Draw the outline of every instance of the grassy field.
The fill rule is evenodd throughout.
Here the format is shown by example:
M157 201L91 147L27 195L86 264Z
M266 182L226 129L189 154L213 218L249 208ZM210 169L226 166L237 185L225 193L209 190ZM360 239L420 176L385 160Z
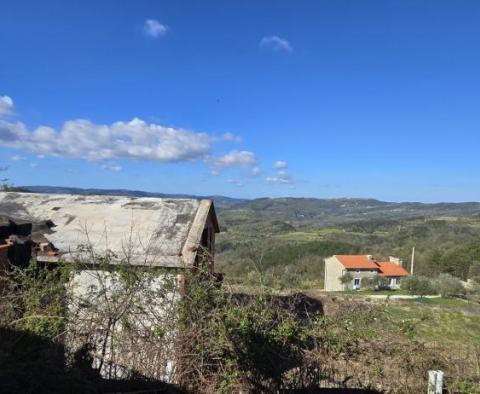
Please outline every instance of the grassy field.
M413 300L399 300L389 304L386 309L391 319L401 326L405 327L405 330L410 330L412 336L426 343L439 344L443 346L450 346L454 349L480 348L480 304L470 301L466 301L461 299L441 298L430 299L422 298L418 298Z

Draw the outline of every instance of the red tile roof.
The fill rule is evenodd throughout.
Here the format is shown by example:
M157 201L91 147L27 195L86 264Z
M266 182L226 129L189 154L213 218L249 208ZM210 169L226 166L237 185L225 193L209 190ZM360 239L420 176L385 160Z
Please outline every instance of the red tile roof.
M404 268L394 263L390 262L379 262L377 263L380 269L379 275L388 277L395 276L393 277L402 276L408 276L409 274Z
M377 269L379 268L374 259L369 259L369 255L334 255L337 259L345 268L350 269Z

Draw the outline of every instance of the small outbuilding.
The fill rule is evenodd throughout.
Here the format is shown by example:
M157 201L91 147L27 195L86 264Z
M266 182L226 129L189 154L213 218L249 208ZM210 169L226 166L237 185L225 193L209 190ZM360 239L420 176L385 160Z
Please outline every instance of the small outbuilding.
M220 230L212 200L143 198L97 195L74 195L0 192L0 268L8 270L8 265L25 266L31 258L42 264L75 263L76 268L68 286L72 292L70 299L82 300L73 306L69 304L68 313L82 317L71 330L84 330L92 343L89 352L94 364L103 376L109 378L126 377L132 370L147 377L175 381L175 326L161 336L166 344L163 355L147 351L154 345L141 346L141 338L151 340L155 346L160 322L166 319L181 296L185 270L203 266L214 274L215 236ZM118 321L112 326L112 316L96 316L86 317L77 313L79 304L106 303L96 309L100 314L114 305L114 294L122 285L121 274L117 271L127 265L140 273L155 272L145 283L149 291L140 290L127 300L136 309L134 314L130 309L122 315L118 313ZM142 334L134 338L126 337L127 328L135 326ZM173 278L175 286L162 293L161 289L166 286L167 278ZM109 256L102 265L95 256ZM71 342L78 349L83 344ZM112 312L117 320L116 311L114 307ZM114 342L119 350L114 350Z

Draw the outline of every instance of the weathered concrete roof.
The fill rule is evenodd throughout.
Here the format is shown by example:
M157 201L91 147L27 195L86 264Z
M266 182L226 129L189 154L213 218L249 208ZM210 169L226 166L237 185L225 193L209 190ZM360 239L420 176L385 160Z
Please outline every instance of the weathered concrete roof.
M104 196L88 196L48 194L0 192L0 216L29 220L36 223L50 219L56 226L41 233L62 253L65 259L73 259L77 252L79 245L90 245L98 253L104 253L108 249L115 253L119 259L128 258L132 264L172 267L180 267L193 264L203 230L209 214L213 215L213 220L216 224L215 214L211 200L143 198ZM40 232L42 227L38 226Z

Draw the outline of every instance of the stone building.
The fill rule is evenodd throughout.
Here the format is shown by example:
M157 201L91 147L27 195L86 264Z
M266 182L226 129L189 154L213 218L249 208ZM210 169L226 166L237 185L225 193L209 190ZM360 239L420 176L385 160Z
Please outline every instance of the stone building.
M146 282L146 291L142 290L129 302L140 304L128 325L136 325L144 331L140 338L151 338L153 332L170 311L165 299L173 306L181 296L181 289L185 272L201 265L206 266L210 273L214 273L215 236L219 229L214 207L211 200L146 198L88 195L72 195L0 192L0 268L8 270L8 265L25 266L31 258L40 263L54 266L60 262L75 264L75 270L68 287L71 292L70 300L81 300L68 306L68 313L72 315L78 312L77 305L83 303L99 304L97 310L104 311L113 295L122 285L119 269L127 265L142 273L153 273ZM90 350L93 363L104 377L125 377L132 371L147 377L175 381L175 351L172 346L175 334L174 327L162 337L166 340L166 355L154 354L155 360L148 364L147 355L138 338L127 338L119 351L114 352L112 335L124 336L127 329L125 316L119 317L117 326L112 329L102 317L92 316L74 323L70 331L84 329L86 334L94 330L93 347L97 349ZM174 284L166 293L161 291L168 279L173 278ZM81 321L88 322L89 326L81 327ZM156 298L151 294L162 294ZM79 342L71 346L80 347ZM99 348L104 352L99 356ZM159 360L163 358L164 366Z

